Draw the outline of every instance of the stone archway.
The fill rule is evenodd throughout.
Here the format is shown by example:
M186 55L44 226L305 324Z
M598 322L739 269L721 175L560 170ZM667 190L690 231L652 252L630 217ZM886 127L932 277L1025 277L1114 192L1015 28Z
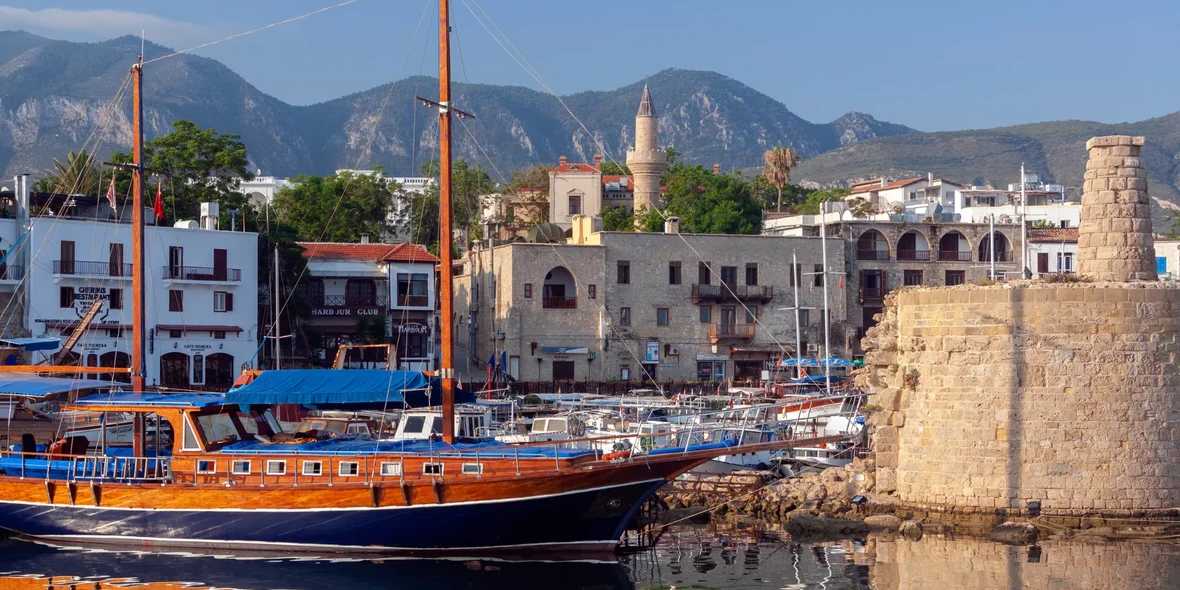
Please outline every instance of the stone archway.
M860 235L857 242L856 255L858 260L889 260L889 242L881 232L875 229L871 229Z
M563 266L557 266L548 271L543 282L542 299L543 307L549 308L572 309L577 307L577 284L571 272Z
M985 262L992 260L992 245L994 240L995 261L1008 262L1012 260L1012 249L1011 244L1007 237L998 231L996 231L991 235L985 235L981 241L978 250L978 261Z
M939 240L938 261L956 261L967 262L971 260L971 244L963 234L955 229L941 236Z

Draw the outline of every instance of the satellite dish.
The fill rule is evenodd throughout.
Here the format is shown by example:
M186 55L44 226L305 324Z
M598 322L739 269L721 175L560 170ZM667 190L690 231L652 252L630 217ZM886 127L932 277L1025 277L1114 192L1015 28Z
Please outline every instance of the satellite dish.
M962 220L962 215L958 213L955 213L953 217L953 221L956 222L961 222Z

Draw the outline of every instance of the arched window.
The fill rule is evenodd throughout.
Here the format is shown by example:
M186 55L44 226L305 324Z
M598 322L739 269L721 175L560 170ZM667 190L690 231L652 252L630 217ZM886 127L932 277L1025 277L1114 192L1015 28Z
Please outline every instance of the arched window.
M160 362L160 384L164 387L188 389L191 385L189 374L189 358L187 354L176 352L172 352L161 355Z
M898 242L897 251L897 259L900 261L927 261L931 259L929 245L924 235L917 231L909 231L902 235Z
M233 384L234 374L234 360L233 356L225 353L216 353L207 356L205 360L205 383L206 387L214 390L228 389Z
M571 309L577 308L577 285L571 272L563 266L558 266L550 270L546 275L543 284L542 298L544 308Z
M889 245L883 234L879 231L870 229L860 236L857 242L857 251L856 255L858 260L889 260Z
M961 261L966 262L971 260L970 252L971 250L970 243L959 231L951 231L941 237L939 241L939 252L938 259L941 261Z
M127 368L131 368L131 359L129 354L122 352L113 351L105 353L99 357L99 363L101 367ZM128 383L132 381L129 373L114 373L112 374L105 374L101 376L103 380L123 382Z
M1007 238L1001 232L995 232L991 236L986 236L981 240L978 252L978 260L982 262L989 262L992 258L992 253L993 235L994 237L994 248L995 252L994 259L997 261L1007 262L1012 260L1012 252L1010 244Z

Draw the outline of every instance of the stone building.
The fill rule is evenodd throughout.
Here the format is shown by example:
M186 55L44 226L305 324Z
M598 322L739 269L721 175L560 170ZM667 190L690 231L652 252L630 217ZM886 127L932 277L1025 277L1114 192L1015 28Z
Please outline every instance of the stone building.
M844 291L847 298L848 323L853 332L850 338L855 349L861 334L876 323L873 317L881 312L884 299L889 292L904 287L927 286L949 286L973 283L989 278L992 260L991 245L994 241L996 275L1001 277L1009 274L1020 276L1021 232L1017 224L994 225L995 239L989 239L989 225L960 223L904 223L861 221L845 221L836 226L829 226L830 235L838 235L845 250L849 288Z
M463 378L479 380L493 358L517 381L628 381L637 384L696 381L757 380L767 363L796 351L794 284L799 281L800 350L811 357L823 353L823 284L821 242L813 237L678 234L674 220L664 233L599 232L598 219L575 217L571 239L565 244L514 243L471 252L455 280L457 358L468 359L459 369ZM833 334L843 333L844 297L837 282L844 266L843 251L835 242L829 244L830 298ZM845 354L845 340L833 337L833 354ZM791 272L792 253L799 265Z
M1173 517L1180 502L1180 475L1177 458L1180 377L1172 364L1180 349L1180 291L1175 283L1157 281L1149 204L1140 152L1144 138L1116 136L1091 139L1077 253L1079 282L1016 281L998 284L908 290L890 299L881 323L866 336L866 370L857 381L875 391L874 403L882 409L870 416L878 493L890 493L906 507L999 517L1037 513L1061 516Z

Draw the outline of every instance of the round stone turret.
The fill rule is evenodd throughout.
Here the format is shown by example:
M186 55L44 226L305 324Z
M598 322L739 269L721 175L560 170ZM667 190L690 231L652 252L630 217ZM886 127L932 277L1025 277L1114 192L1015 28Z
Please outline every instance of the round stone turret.
M1096 280L1114 281L1157 280L1155 257L1146 174L1140 156L1144 138L1118 135L1092 138L1086 144L1089 157L1084 177L1084 188L1078 246L1078 273Z
M656 207L661 203L660 186L660 177L666 166L666 155L658 146L658 119L649 89L645 86L636 118L636 126L635 147L627 151L626 162L632 173L634 182L634 209L638 210L645 207L648 211Z

